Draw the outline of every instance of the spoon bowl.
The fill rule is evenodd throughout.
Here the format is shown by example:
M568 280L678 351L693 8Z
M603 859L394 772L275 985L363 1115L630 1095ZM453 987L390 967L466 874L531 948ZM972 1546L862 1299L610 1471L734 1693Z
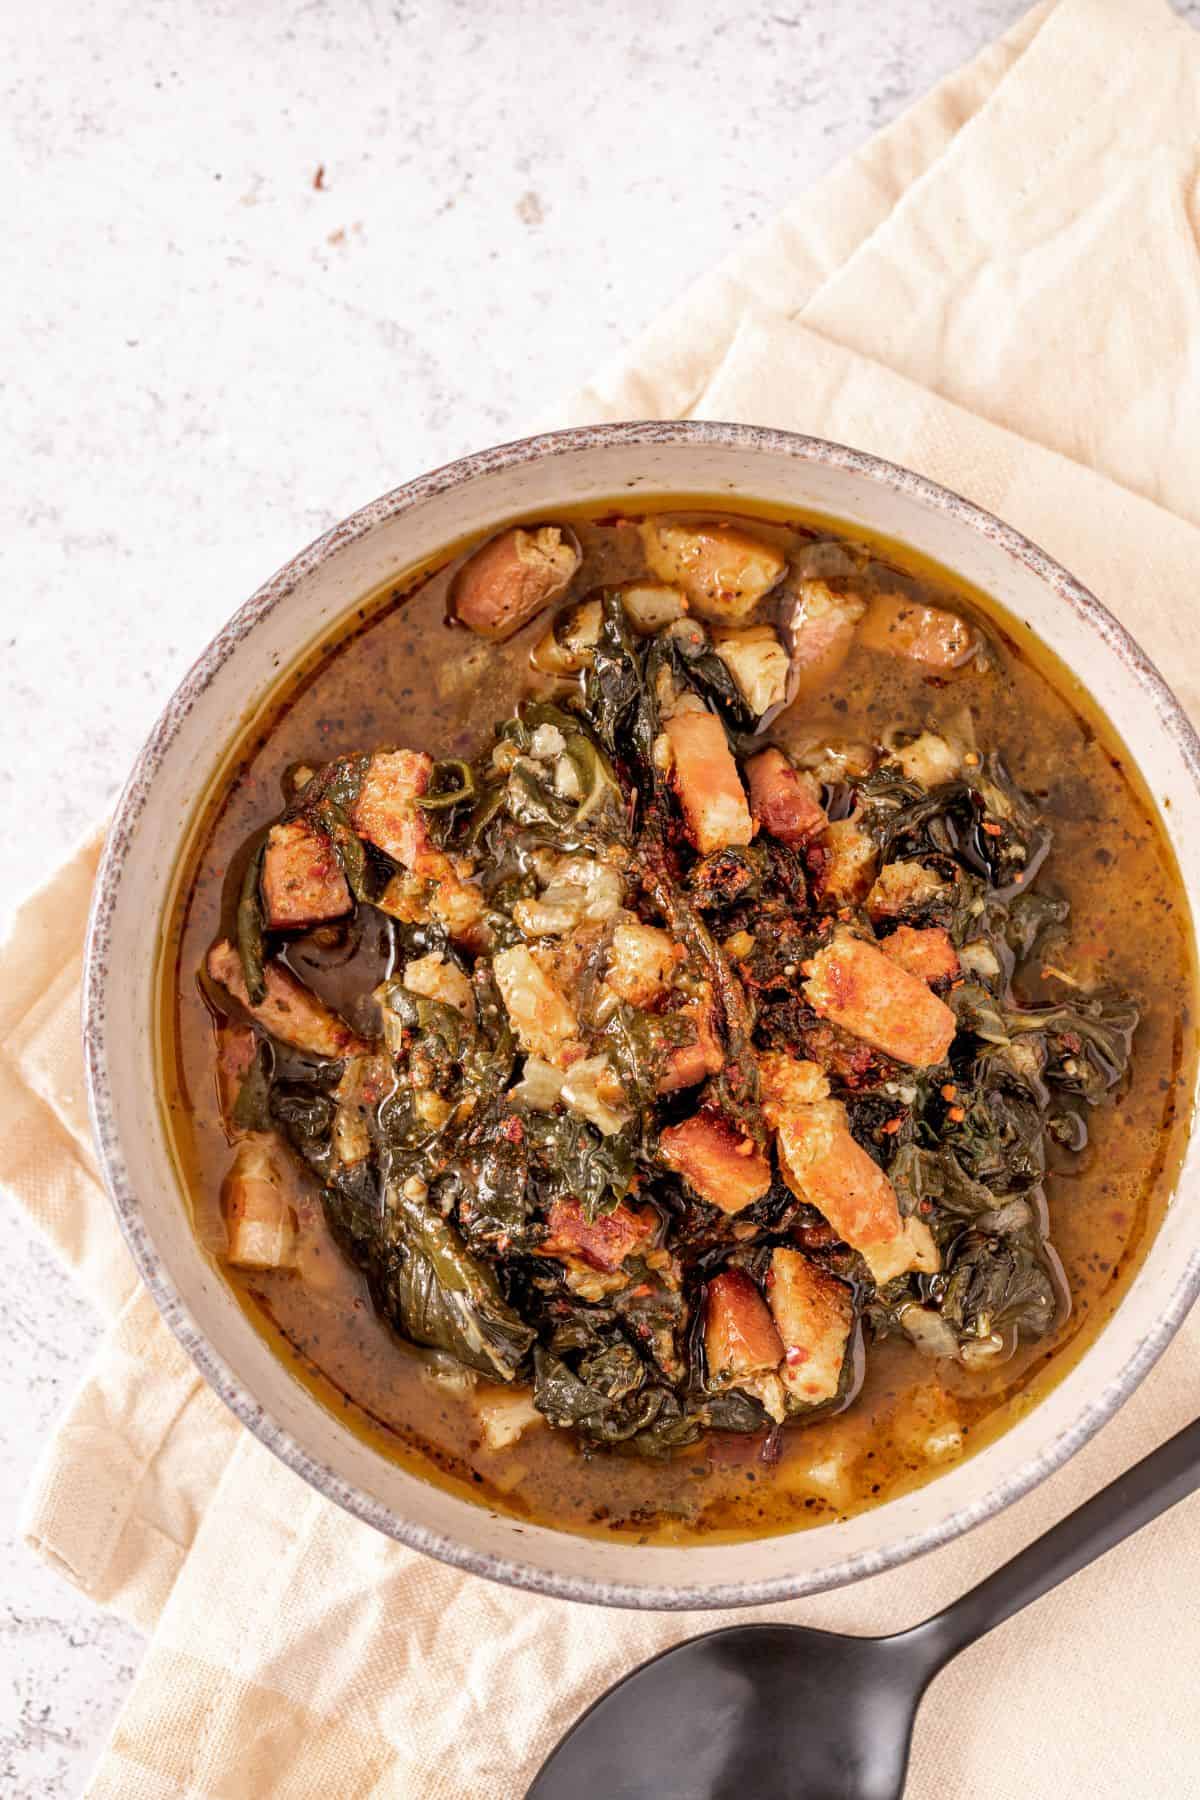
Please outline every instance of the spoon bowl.
M529 1792L529 1800L566 1800L566 1796L603 1795L608 1800L749 1800L897 1800L903 1789L917 1704L940 1659L937 1637L926 1624L894 1637L858 1638L782 1624L733 1626L677 1645L640 1666L597 1701L552 1755Z

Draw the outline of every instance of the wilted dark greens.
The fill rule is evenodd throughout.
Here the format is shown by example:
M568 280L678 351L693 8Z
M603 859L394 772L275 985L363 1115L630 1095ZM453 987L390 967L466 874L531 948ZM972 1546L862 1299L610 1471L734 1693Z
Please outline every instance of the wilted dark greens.
M738 779L769 740L724 639L689 620L640 637L616 589L600 594L595 635L578 676L524 701L474 759L425 760L419 788L386 797L404 830L389 838L386 807L360 810L383 777L369 752L340 756L303 781L279 821L303 826L345 879L353 906L299 930L272 929L265 894L266 830L249 844L231 929L245 995L209 989L224 1016L250 1022L255 1040L229 1120L232 1134L282 1139L319 1179L328 1226L394 1332L492 1382L525 1384L543 1418L591 1446L662 1457L713 1431L751 1434L852 1404L870 1342L902 1333L929 1354L974 1367L997 1362L1061 1322L1070 1299L1049 1235L1043 1180L1087 1146L1090 1114L1122 1088L1139 1015L1129 997L1088 987L1070 973L1070 907L1053 886L1052 829L1036 798L1016 786L999 751L976 751L969 725L928 745L917 721L871 746L865 771L815 757L800 776L821 813L806 833L763 827L701 850L681 798L668 727L690 710L715 720ZM887 1176L904 1229L930 1248L895 1274L873 1274L870 1244L844 1242L781 1156L760 1075L768 1051L820 1069L849 1144ZM804 971L846 931L890 955L897 930L944 947L950 962L930 980L957 1028L944 1061L911 1067L821 1015L806 995ZM779 1334L791 1329L775 1288L778 1251L794 1254L845 1310L832 1376L815 1399L790 1377L812 1350ZM335 1054L309 1047L289 1014L266 1006L273 964L297 979L346 1040ZM760 1190L734 1203L671 1148L688 1126L707 1130L729 1177L762 1166ZM720 1281L758 1317L767 1350L718 1353L713 1297ZM829 820L853 827L871 871L855 893L834 890ZM914 743L936 758L936 775L921 780Z

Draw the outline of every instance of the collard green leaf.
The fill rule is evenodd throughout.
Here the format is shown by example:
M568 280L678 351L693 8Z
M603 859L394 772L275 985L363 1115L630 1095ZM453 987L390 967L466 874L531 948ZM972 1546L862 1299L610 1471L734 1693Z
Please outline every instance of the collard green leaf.
M387 1185L380 1232L387 1252L370 1270L377 1303L400 1332L414 1342L442 1350L469 1367L493 1377L511 1380L533 1344L535 1333L504 1299L490 1265L469 1252L458 1233L426 1200L411 1197L395 1184Z
M553 1425L573 1428L581 1437L596 1443L619 1446L634 1454L656 1456L696 1440L704 1428L703 1418L687 1411L670 1388L648 1379L645 1366L638 1363L636 1377L629 1357L615 1347L584 1359L577 1374L565 1361L539 1345L535 1351L534 1403Z
M752 733L757 723L757 716L743 695L726 664L716 653L706 633L701 630L685 628L679 631L663 633L653 640L646 655L645 674L647 687L652 690L660 668L669 670L679 688L694 692L711 705L732 730Z
M629 1130L604 1137L584 1121L571 1114L529 1113L523 1122L535 1171L539 1197L547 1208L556 1199L577 1198L588 1221L611 1209L628 1193L636 1165L634 1143Z
M243 1078L233 1109L233 1122L241 1131L268 1132L273 1124L270 1108L272 1073L272 1058L269 1043L261 1038L256 1045L253 1059Z
M1046 1334L1058 1314L1059 1296L1051 1269L1034 1244L1013 1235L1005 1235L972 1229L963 1234L951 1251L947 1277L940 1296L941 1315L963 1338L986 1339L994 1334L1021 1333L1036 1337Z
M265 849L265 837L249 860L243 879L236 912L236 941L248 998L251 1005L259 1005L265 997L264 960L264 917L260 893L260 885Z
M443 812L473 801L476 794L476 780L471 765L461 759L441 759L434 764L426 792L417 799L416 804L422 810L428 812Z
M602 597L602 628L585 681L585 712L605 751L617 762L631 759L646 770L652 768L651 750L657 730L657 712L643 670L643 655L630 630L619 596L610 592Z

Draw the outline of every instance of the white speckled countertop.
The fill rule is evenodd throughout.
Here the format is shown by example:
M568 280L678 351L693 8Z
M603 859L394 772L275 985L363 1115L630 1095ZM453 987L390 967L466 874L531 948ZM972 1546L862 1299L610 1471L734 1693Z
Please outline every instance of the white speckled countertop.
M0 915L106 810L159 706L216 627L283 560L342 514L421 469L519 432L749 230L1020 15L1024 0L978 0L950 9L932 0L781 0L771 11L714 0L495 0L486 9L470 0L289 0L254 8L229 0L40 0L1 19L7 212L0 270L5 571L0 596L0 784L5 832ZM19 1501L36 1454L97 1340L96 1318L3 1201L6 1251L0 1276L0 1792L12 1800L78 1795L143 1648L138 1633L93 1609L26 1552L15 1536Z

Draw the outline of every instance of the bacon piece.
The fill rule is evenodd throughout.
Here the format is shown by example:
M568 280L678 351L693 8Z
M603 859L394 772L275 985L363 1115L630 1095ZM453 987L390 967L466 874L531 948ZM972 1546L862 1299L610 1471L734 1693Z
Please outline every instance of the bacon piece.
M210 950L207 964L209 976L231 994L271 1035L292 1046L318 1056L334 1059L366 1053L370 1046L285 968L272 961L264 966L265 998L257 1005L250 1004L238 951L225 939Z
M419 875L438 878L449 860L432 846L424 816L415 801L426 792L433 769L432 759L424 752L402 749L376 752L371 756L350 815L353 829L401 865Z
M724 1051L715 1029L715 1019L710 985L705 982L703 993L689 1003L683 1012L694 1024L697 1034L694 1041L674 1047L669 1053L657 1084L658 1093L667 1093L698 1084L709 1075L719 1073L725 1064Z
M881 951L909 973L928 984L951 979L959 973L959 959L947 931L941 927L918 929L903 925L879 943Z
M913 1271L935 1273L941 1268L941 1258L931 1231L923 1220L911 1216L903 1220L901 1232L887 1243L863 1246L861 1252L877 1285L881 1286L901 1275Z
M473 871L469 858L456 856L443 859L446 865L435 880L403 869L393 876L377 902L380 909L405 923L426 923L432 918L444 925L452 941L476 954L490 947L491 937L486 921L486 904L481 890L465 877Z
M329 837L301 818L273 826L268 834L260 883L267 924L273 929L298 929L342 917L352 907L351 893Z
M853 1301L848 1287L794 1249L778 1248L773 1252L767 1292L770 1310L784 1347L784 1357L778 1372L790 1396L803 1403L814 1404L836 1397L853 1322Z
M819 800L817 784L813 778L796 770L782 751L772 746L749 759L746 765L752 815L760 827L785 844L793 847L827 827L829 822Z
M832 910L861 903L872 888L878 857L874 843L852 818L831 822L818 842L827 854L826 862L815 882L818 898L824 908Z
M748 845L755 831L743 787L720 720L710 712L679 711L666 724L665 731L673 757L672 779L682 808L689 837L703 855L730 845Z
M775 1128L782 1172L792 1190L822 1211L836 1235L860 1250L880 1284L911 1268L934 1272L941 1264L928 1226L914 1218L901 1220L891 1182L850 1134L844 1105L829 1098L828 1082L819 1064L768 1051L759 1057L762 1106L767 1122Z
M851 1134L844 1105L832 1099L777 1114L777 1146L783 1179L796 1195L821 1212L845 1242L856 1248L891 1241L901 1228L896 1194L888 1177Z
M554 1202L547 1216L549 1234L540 1246L543 1254L577 1258L596 1270L606 1273L617 1271L629 1256L648 1246L658 1232L658 1216L651 1207L633 1207L622 1201L610 1212L599 1215L589 1223L579 1200L569 1199Z
M821 579L811 578L797 582L786 624L791 650L790 700L811 694L824 686L843 664L853 643L856 629L866 610L866 602L857 594L836 592Z
M490 1451L508 1450L528 1429L545 1425L545 1417L534 1405L532 1390L526 1386L509 1388L496 1384L477 1382L469 1392L469 1402L479 1421L483 1444Z
M818 1013L894 1059L920 1068L942 1062L956 1033L956 1018L948 1006L932 994L924 982L884 954L876 944L841 933L806 965L805 995Z
M765 1052L758 1059L764 1118L776 1131L781 1172L791 1190L822 1213L843 1240L855 1247L892 1240L902 1228L893 1186L884 1173L851 1134L844 1104L831 1098L825 1074L815 1062L797 1059L782 1052Z
M703 1199L728 1214L735 1214L762 1197L770 1188L772 1177L769 1161L723 1112L707 1107L690 1118L661 1132L660 1145L662 1158Z
M478 634L496 642L510 637L539 612L564 594L582 561L579 550L558 526L545 526L531 530L516 528L503 532L482 547L464 565L454 582L454 606L457 618Z
M744 1377L775 1369L784 1355L784 1346L770 1312L753 1281L742 1271L733 1269L722 1272L708 1285L705 1308L705 1356L710 1381L715 1385L728 1384Z
M867 648L916 662L931 669L948 670L960 667L976 652L979 639L971 626L956 614L937 608L925 606L901 594L882 594L874 597L859 628L859 640Z
M782 1052L769 1051L760 1054L758 1061L763 1112L769 1125L775 1126L787 1112L829 1099L830 1088L824 1070L815 1061L801 1060Z
M729 525L693 526L648 519L642 523L641 532L647 564L658 579L682 588L695 615L712 622L736 624L745 620L759 602L779 582L787 567L786 556L771 546Z
M902 861L888 864L883 867L866 897L866 909L872 920L897 917L912 910L919 910L946 891L946 883L933 871L916 861Z
M271 1133L252 1133L240 1139L231 1167L222 1185L222 1207L228 1234L227 1259L238 1266L260 1269L295 1267L298 1223L290 1191L291 1170L281 1144Z
M771 626L763 624L714 632L714 645L717 655L730 671L739 690L756 718L779 706L785 698L789 667L788 656Z

